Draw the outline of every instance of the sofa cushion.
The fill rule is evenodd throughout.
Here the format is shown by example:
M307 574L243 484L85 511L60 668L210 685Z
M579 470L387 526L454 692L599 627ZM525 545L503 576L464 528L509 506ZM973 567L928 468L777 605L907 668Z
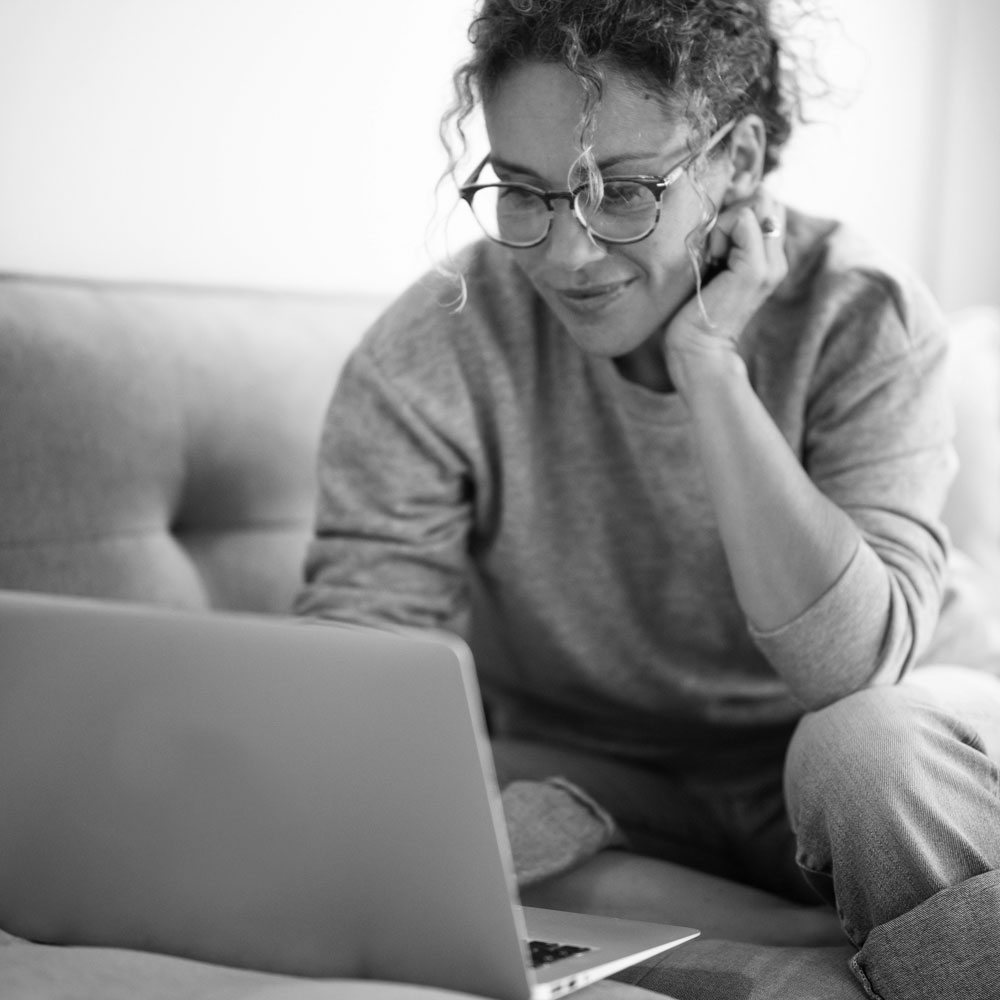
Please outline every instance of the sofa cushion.
M849 969L854 949L846 945L825 947L778 947L711 939L697 939L681 947L633 966L614 976L617 981L630 983L658 993L665 993L686 1000L864 1000L865 993Z
M178 606L260 611L287 611L298 582L313 518L315 457L323 412L344 358L382 303L375 299L62 281L0 276L0 587L84 594Z
M983 568L993 573L1000 570L1000 309L983 306L961 310L950 316L949 375L956 420L955 442L959 460L959 469L945 508L944 516L956 546Z

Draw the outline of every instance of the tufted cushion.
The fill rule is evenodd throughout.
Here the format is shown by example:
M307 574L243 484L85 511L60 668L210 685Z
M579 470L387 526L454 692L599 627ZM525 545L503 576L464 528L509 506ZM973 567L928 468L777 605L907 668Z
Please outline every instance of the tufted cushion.
M369 299L38 280L0 277L0 587L85 594L181 606L260 611L287 611L296 586L313 515L315 454L323 411L345 355L381 304Z

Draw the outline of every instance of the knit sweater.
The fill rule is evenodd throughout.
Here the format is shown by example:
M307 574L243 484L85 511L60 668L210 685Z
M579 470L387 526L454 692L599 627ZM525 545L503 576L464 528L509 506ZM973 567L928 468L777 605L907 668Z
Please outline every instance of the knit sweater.
M879 669L899 677L917 662L935 630L947 581L947 538L939 517L954 470L952 423L945 383L945 323L923 285L838 224L790 212L787 227L788 277L754 316L738 344L753 387L790 447L819 489L853 519L862 539L848 567L830 589L793 621L765 634L753 630L736 599L683 398L626 381L613 361L582 353L537 295L507 250L488 243L474 244L461 259L468 300L456 309L454 291L433 274L405 292L370 329L344 368L329 410L321 445L317 528L296 610L301 614L377 625L445 628L470 641L494 731L638 757L680 754L720 742L733 745L790 727L805 710L862 688Z

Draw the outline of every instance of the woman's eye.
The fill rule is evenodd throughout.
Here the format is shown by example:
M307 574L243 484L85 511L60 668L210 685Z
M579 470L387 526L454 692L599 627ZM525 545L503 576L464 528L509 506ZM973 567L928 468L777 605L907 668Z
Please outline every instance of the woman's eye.
M513 209L534 207L539 201L539 197L528 191L514 187L503 187L499 189L499 200L506 208Z
M652 197L649 191L641 185L633 183L623 183L617 184L605 181L602 207L608 210L623 209L634 207L640 207Z

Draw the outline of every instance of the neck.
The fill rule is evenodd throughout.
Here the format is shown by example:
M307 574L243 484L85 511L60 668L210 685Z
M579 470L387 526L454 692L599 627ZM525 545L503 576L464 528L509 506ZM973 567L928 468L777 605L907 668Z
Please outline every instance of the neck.
M633 351L613 359L618 371L625 379L656 392L667 393L676 391L667 368L665 355L659 337L652 337Z

